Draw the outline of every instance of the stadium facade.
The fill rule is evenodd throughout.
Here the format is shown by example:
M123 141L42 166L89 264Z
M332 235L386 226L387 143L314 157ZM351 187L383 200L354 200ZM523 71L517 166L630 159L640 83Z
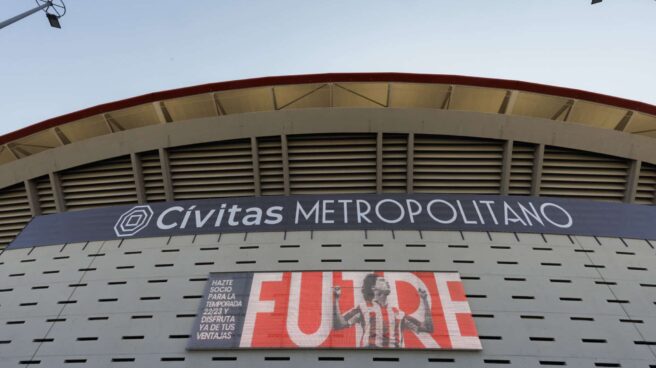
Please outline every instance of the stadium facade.
M656 367L656 120L656 106L588 92L522 82L455 76L383 73L303 75L224 82L155 93L94 107L46 121L0 137L0 358L0 367L390 367L407 366L430 367Z

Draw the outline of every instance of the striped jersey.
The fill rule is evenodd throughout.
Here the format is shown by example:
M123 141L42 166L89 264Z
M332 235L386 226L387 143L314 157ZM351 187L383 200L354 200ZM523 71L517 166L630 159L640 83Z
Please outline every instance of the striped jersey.
M362 329L362 335L357 347L396 348L403 347L403 330L407 328L417 332L421 323L413 317L407 315L396 307L384 306L375 301L366 301L353 308L343 316L349 326L359 324Z

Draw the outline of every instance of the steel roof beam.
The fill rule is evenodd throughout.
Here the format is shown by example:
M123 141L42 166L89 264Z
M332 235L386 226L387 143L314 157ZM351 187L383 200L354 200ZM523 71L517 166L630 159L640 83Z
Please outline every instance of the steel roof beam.
M630 109L618 123L615 127L614 130L619 131L625 131L626 129L633 119L635 114Z
M60 143L62 145L66 145L71 143L71 140L63 133L59 127L56 127L52 129L52 131L55 136Z
M18 143L14 143L12 144L7 144L7 148L13 153L15 158L17 159L31 155L31 153L22 148L18 146Z
M158 118L160 123L169 123L173 122L173 120L170 114L163 101L156 101L158 102L153 102L153 105Z
M219 116L226 115L225 111L221 103L217 94L218 93L211 93L212 100L213 102L216 115Z
M279 110L276 97L275 91L275 87L271 87L270 89L271 93L272 103L274 110Z
M455 90L455 86L454 85L450 85L448 90L447 93L447 94L441 104L441 109L446 110L448 110L450 106L452 98L452 96Z
M12 155L14 159L18 160L19 158L19 157L16 152L15 152L10 148L9 144L2 145L3 151L6 150ZM0 152L2 152L1 150Z
M508 115L512 114L519 92L516 90L508 90L502 102L498 112L500 114L504 114Z
M570 99L552 116L551 120L558 120L564 113L564 116L563 121L567 121L567 120L572 109L575 103L575 100L571 99Z
M336 83L335 86L336 86L359 97L375 104L381 107L388 107L383 104L377 101L362 94L345 87L340 85Z
M296 98L280 107L277 107L276 110L281 110L301 100L310 95L323 88L327 86L328 85L324 84L320 86ZM274 104L278 104L275 98L275 93L274 95ZM331 108L332 106L332 88L331 90Z
M110 133L113 133L119 131L124 131L125 129L122 125L115 120L109 113L105 113L104 115L103 113L103 118L108 129Z

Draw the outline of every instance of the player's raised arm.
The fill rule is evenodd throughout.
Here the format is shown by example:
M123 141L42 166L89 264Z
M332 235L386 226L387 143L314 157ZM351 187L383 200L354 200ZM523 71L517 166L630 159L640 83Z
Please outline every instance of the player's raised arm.
M341 287L334 287L333 290L333 329L339 330L348 327L348 323L342 315L339 310L339 299L341 296Z
M432 333L433 331L432 311L428 300L428 296L427 292L423 289L419 288L418 292L424 308L424 320L420 323L418 327L418 331L421 332Z

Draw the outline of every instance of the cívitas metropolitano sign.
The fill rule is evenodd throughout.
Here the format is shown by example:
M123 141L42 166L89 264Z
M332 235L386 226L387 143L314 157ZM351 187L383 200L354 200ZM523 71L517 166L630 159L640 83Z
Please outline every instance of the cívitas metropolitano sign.
M480 350L481 344L458 273L422 272L379 272L345 271L313 272L214 273L210 274L187 347L191 350L245 348L292 348L451 349Z
M417 194L409 195L372 195L285 196L228 198L173 202L163 202L134 206L118 206L35 217L8 248L15 248L86 241L196 234L275 231L383 229L408 230L452 230L541 233L608 236L649 239L656 239L656 207L570 199L538 197L444 195Z

